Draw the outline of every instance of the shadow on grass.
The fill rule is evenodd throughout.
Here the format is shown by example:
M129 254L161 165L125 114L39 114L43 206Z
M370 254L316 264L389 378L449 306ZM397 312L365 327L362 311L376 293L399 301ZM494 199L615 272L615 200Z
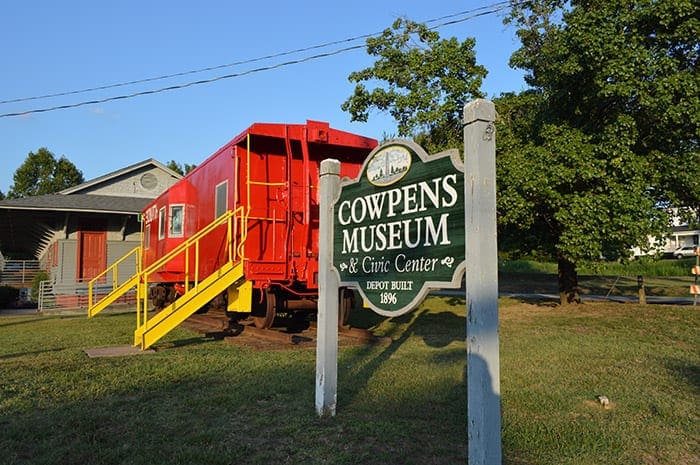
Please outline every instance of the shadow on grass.
M665 362L666 369L677 379L681 382L686 384L700 393L700 366L689 362L690 361L674 358L676 359L670 359Z
M59 314L49 314L35 313L37 314L19 315L3 315L0 319L0 327L6 327L30 324L35 324L42 321L70 319L85 318L85 314L67 314L63 315Z
M161 365L176 364L177 360L160 357L158 374L151 377L143 373L129 379L130 372L117 373L118 386L104 386L102 395L92 398L84 391L82 400L69 400L75 393L62 399L0 417L0 462L19 464L174 464L206 463L211 464L327 463L342 464L426 463L437 464L465 463L463 423L453 420L452 405L430 406L434 416L394 411L391 399L378 399L374 412L343 410L333 419L316 418L313 403L314 372L311 363L292 364L278 360L257 366L246 363L232 365L222 358L232 356L230 352L217 361L211 353L208 361L221 364L221 371L211 364L198 373L165 375ZM431 391L409 394L409 403L419 406L430 402ZM121 363L100 362L108 365L105 370L121 371L125 367ZM141 364L141 360L130 359L126 365ZM94 385L85 391L99 391ZM144 368L154 360L144 361Z
M153 345L156 351L162 351L170 349L182 348L202 345L204 344L211 343L224 338L224 333L212 332L205 335L182 339L175 339L167 342Z
M10 317L1 320L0 327L8 327L24 325L31 324L36 324L37 318L41 318L41 316L28 316L30 317L25 316L19 317Z
M438 313L428 313L421 315L419 319L412 325L409 336L416 336L421 338L428 346L436 348L441 348L458 341L464 341L466 338L466 318L447 311Z
M450 363L459 362L460 357L466 364L466 352L464 348L454 349L444 349L454 342L464 341L466 337L466 318L448 311L433 313L425 309L421 309L405 315L392 319L392 326L381 335L392 338L392 342L386 346L370 347L354 350L350 355L345 354L342 361L349 369L339 369L339 388L343 390L339 398L339 407L340 411L352 404L354 400L369 384L374 377L382 371L391 360L401 349L404 344L411 339L420 339L426 346L436 349L442 349L430 353L429 357L433 362ZM402 390L401 386L397 386L397 390Z
M22 357L27 356L33 356L38 355L55 352L60 352L66 349L64 348L55 348L53 349L49 349L33 351L26 352L14 353L0 355L0 360L6 360L14 358Z

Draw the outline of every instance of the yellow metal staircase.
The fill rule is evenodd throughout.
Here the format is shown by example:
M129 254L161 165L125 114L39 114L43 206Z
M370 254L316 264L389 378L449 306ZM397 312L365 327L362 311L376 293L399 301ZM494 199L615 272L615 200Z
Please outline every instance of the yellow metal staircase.
M134 345L146 349L179 325L198 310L243 277L243 265L240 261L235 264L228 262L214 273L199 283L174 302L149 319L145 320L134 332Z
M137 327L134 334L134 345L146 349L177 326L219 294L236 283L243 284L243 247L247 231L246 223L247 219L242 207L228 211L164 256L146 268L141 270L141 247L134 249L90 282L88 288L89 301L88 317L94 316L136 285L137 303ZM148 314L148 289L151 276L176 258L184 261L184 281L185 293L174 302L149 319ZM226 225L226 260L218 270L201 280L199 276L200 244L210 238L213 231L221 230ZM133 254L137 254L137 272L122 284L118 284L117 266ZM99 301L93 302L93 290L97 283L103 281L110 270L113 274L113 290Z

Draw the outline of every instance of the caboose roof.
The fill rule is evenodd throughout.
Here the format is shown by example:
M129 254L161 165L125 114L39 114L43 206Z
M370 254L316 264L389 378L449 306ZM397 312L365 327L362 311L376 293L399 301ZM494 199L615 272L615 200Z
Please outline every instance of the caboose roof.
M377 140L367 137L333 128L326 122L312 120L308 120L303 124L267 123L256 122L232 139L231 143L237 144L245 139L248 134L253 135L283 138L288 134L293 139L301 140L302 136L302 130L306 129L306 139L310 142L325 143L333 145L342 145L368 148L372 148L377 145Z

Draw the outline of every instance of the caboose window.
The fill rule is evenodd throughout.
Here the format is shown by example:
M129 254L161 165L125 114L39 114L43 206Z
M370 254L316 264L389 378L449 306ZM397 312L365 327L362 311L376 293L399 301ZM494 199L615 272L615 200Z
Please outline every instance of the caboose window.
M170 208L170 220L169 237L183 237L183 229L184 205L172 205Z
M228 210L228 198L227 194L228 190L228 181L224 181L216 186L215 199L215 213L214 217L217 218L223 214Z
M166 222L165 207L161 207L159 211L158 239L165 239Z

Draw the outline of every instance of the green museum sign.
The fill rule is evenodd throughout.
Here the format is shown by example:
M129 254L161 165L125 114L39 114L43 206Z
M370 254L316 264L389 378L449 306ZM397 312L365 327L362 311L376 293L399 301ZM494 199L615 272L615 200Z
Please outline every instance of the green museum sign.
M333 266L340 277L340 285L358 289L368 306L378 313L387 316L398 316L415 308L431 289L459 288L464 270L465 242L464 232L465 218L464 169L457 149L430 156L420 146L410 141L392 140L376 148L367 158L357 179L342 182L340 195L334 206L334 227Z

